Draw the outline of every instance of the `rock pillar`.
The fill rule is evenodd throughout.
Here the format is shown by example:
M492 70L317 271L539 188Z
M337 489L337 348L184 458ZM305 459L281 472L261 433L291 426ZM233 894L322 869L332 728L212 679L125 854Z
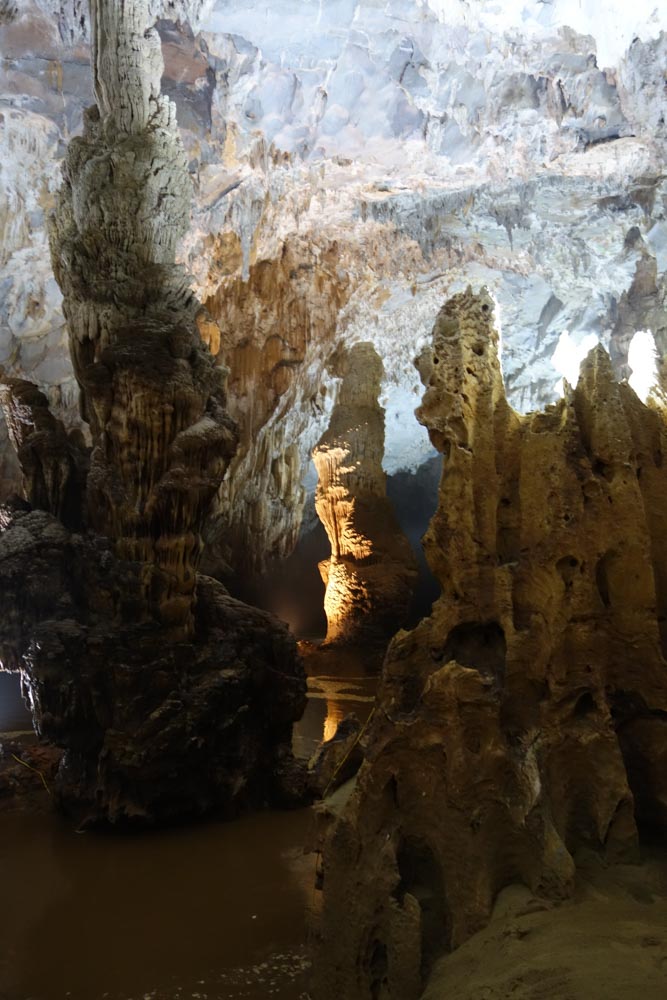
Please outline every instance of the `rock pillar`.
M342 382L329 427L312 454L319 476L315 502L318 515L326 530L331 546L331 558L319 565L326 588L324 605L328 623L326 641L359 644L385 642L400 626L406 617L417 573L415 557L386 495L386 477L382 467L385 429L384 412L378 400L383 369L381 360L371 343L361 343L352 347L341 361Z
M23 468L28 502L4 511L0 541L0 660L22 669L39 734L66 749L55 789L61 804L85 822L159 822L216 809L231 812L246 804L295 798L298 775L291 754L291 725L304 708L305 682L292 637L276 619L232 600L218 583L198 575L203 521L237 444L236 429L225 408L225 370L216 365L198 330L211 324L176 261L177 244L188 226L191 189L173 104L159 92L163 60L149 0L90 0L96 106L87 112L83 136L71 140L51 230L52 263L63 293L74 371L81 390L81 410L93 443L89 453L50 416L43 396L30 384L6 379L1 396Z
M437 316L432 349L419 365L427 388L418 416L445 459L438 508L425 539L427 558L443 589L430 618L394 639L387 653L365 761L346 806L324 845L324 897L313 996L318 998L414 1000L421 995L434 961L486 925L497 893L513 881L529 886L534 893L557 900L573 893L575 851L584 846L614 859L635 857L641 834L667 831L667 672L665 630L667 615L667 422L664 408L644 405L625 383L616 384L608 356L600 346L585 359L577 388L547 411L519 416L505 402L491 298L468 291L448 301Z

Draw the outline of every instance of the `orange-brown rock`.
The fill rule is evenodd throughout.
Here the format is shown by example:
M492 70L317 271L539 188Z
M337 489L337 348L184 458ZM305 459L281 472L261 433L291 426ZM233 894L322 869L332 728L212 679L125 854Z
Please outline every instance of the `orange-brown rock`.
M322 430L313 432L326 404L325 367L337 341L339 312L350 294L352 281L341 264L341 249L334 240L318 248L308 241L292 239L285 243L276 259L261 259L250 266L248 277L224 281L206 304L222 331L219 358L229 369L229 411L240 427L240 442L213 508L213 516L206 530L207 547L204 558L212 570L227 564L246 575L262 571L269 560L288 557L297 541L305 499L303 486L304 462Z
M599 346L585 360L577 388L544 412L519 417L505 401L490 297L469 291L446 302L435 323L432 351L419 363L427 388L418 416L445 458L438 508L425 540L428 559L443 589L430 617L393 640L387 655L365 763L341 816L324 847L324 899L313 996L320 1000L411 1000L420 996L435 958L461 944L487 922L497 893L515 881L546 897L559 900L573 892L574 852L586 846L612 859L635 857L642 832L666 830L667 668L665 653L667 610L667 465L667 426L663 409L643 405L627 385L615 383L608 355Z
M317 513L326 530L331 546L331 558L320 564L320 571L326 587L324 604L328 625L326 641L367 644L380 642L390 637L406 618L417 573L416 560L386 494L386 477L382 467L385 431L384 411L378 402L383 371L382 362L372 344L364 342L354 345L340 360L341 385L329 427L312 454L319 476L315 500Z

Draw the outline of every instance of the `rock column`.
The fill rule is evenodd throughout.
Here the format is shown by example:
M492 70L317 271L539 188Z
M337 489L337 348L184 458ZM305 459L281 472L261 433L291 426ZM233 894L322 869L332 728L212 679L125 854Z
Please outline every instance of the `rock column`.
M81 409L93 442L90 454L50 416L44 397L29 383L6 379L1 397L23 467L28 503L13 504L0 521L0 661L22 671L39 735L65 748L56 788L59 803L83 822L155 823L218 809L228 814L245 805L298 799L301 778L291 755L291 727L305 704L305 681L293 638L277 619L232 600L217 582L198 575L203 521L237 444L236 429L225 409L225 370L216 366L198 330L211 324L175 260L178 242L189 224L190 184L172 103L160 93L162 58L149 0L90 0L96 106L87 112L83 136L71 140L51 230L52 266L63 293L75 374L81 390Z
M600 346L586 358L577 388L544 412L518 416L505 401L490 297L469 290L445 303L436 320L432 350L420 365L427 388L418 416L445 459L438 508L426 537L426 554L443 590L430 618L394 639L387 654L365 762L346 806L324 845L324 898L313 996L318 998L417 1000L435 961L486 924L498 891L515 881L552 900L564 899L573 892L576 850L585 846L613 860L636 858L641 834L667 831L667 673L665 627L667 616L667 421L663 408L643 405L626 383L616 384L608 356Z
M386 495L386 477L382 467L385 428L384 413L378 401L383 370L382 362L371 343L360 343L351 348L341 361L342 379L338 399L333 411L329 428L312 454L319 476L315 502L318 515L326 530L331 546L331 558L319 565L326 588L324 604L328 625L326 641L359 644L386 642L406 618L417 573L415 557Z
M93 441L87 498L87 515L90 526L113 540L119 557L145 565L143 594L135 615L148 619L158 616L174 639L192 634L194 589L203 520L236 446L235 429L225 410L224 369L216 367L198 332L206 314L189 289L187 277L175 263L177 244L188 228L191 186L172 103L160 93L162 60L159 36L151 25L148 0L121 3L91 2L94 85L97 105L87 112L84 135L71 142L51 233L52 264L63 293L75 373L81 389L82 414L90 426Z

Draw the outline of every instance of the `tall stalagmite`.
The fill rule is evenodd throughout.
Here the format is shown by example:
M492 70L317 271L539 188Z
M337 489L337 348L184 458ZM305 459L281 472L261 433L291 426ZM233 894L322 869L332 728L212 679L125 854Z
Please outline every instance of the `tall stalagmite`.
M5 379L2 398L23 467L31 510L20 504L5 512L0 551L4 620L0 628L1 660L25 675L39 732L67 749L59 775L60 801L89 819L152 821L289 794L284 781L292 777L291 724L302 711L305 684L292 639L276 619L233 601L215 581L197 576L204 519L236 446L236 430L225 409L225 369L216 366L198 331L211 321L190 290L187 276L175 262L177 245L189 225L190 184L172 103L160 93L162 58L150 0L111 3L91 0L94 82L97 105L87 112L83 136L70 143L51 232L53 269L63 291L74 369L81 391L81 408L92 438L91 454L50 416L44 398L28 383Z
M586 358L577 388L544 412L518 416L505 401L490 297L469 291L446 302L436 320L432 351L419 362L427 390L418 415L445 460L438 509L426 537L427 556L443 590L430 618L395 638L386 657L367 758L342 815L324 844L324 900L314 995L319 1000L343 996L350 1000L412 1000L420 995L435 958L457 946L487 922L497 892L512 881L526 884L536 893L559 900L573 892L574 852L583 845L616 859L636 856L641 831L667 831L667 464L667 422L660 406L646 407L626 384L615 382L607 353L599 346Z
M331 546L331 558L319 564L326 588L324 605L328 623L327 642L366 643L386 642L406 618L417 573L415 557L386 495L386 476L382 467L385 432L384 412L378 401L383 370L382 362L371 343L361 343L352 347L340 361L342 380L329 428L312 454L318 473L318 483L315 501L318 515L326 530Z

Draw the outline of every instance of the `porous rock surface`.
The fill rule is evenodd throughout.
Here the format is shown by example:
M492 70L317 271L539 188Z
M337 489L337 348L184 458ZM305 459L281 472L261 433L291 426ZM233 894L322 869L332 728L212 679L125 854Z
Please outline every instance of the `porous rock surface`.
M667 783L662 765L667 745L667 676L665 623L667 612L667 468L664 463L667 429L663 405L644 406L627 384L617 383L607 353L599 346L585 359L579 383L561 402L524 418L507 405L499 366L492 300L467 290L448 301L437 316L432 348L419 359L427 389L418 415L445 460L438 507L425 540L428 560L443 589L432 613L411 632L398 634L388 649L365 761L353 792L324 844L324 896L312 995L321 1000L344 995L349 1000L411 1000L421 995L435 959L460 945L487 923L496 896L508 883L524 883L533 893L557 901L573 892L576 850L588 846L612 861L636 857L641 832L664 833L667 823Z
M203 524L237 442L236 428L225 407L225 368L216 365L202 337L213 325L175 260L177 243L188 225L190 184L172 102L161 94L162 56L148 0L122 5L93 1L91 5L96 105L86 113L84 135L71 141L51 229L52 266L61 287L83 417L89 429L92 449L50 414L45 396L31 383L5 375L0 398L23 471L26 499L3 509L0 540L0 660L6 669L21 670L39 735L66 749L55 787L60 804L86 822L155 822L297 796L299 775L291 756L291 725L304 709L305 681L293 638L277 619L231 600L221 585L198 574Z
M410 545L402 531L386 492L386 476L382 468L385 433L384 411L378 401L383 370L381 359L371 343L363 342L352 347L340 360L341 386L328 429L312 453L318 476L315 499L316 511L327 533L331 547L331 557L319 564L325 586L324 607L328 624L326 644L343 642L365 646L386 642L406 618L417 573L416 561Z

